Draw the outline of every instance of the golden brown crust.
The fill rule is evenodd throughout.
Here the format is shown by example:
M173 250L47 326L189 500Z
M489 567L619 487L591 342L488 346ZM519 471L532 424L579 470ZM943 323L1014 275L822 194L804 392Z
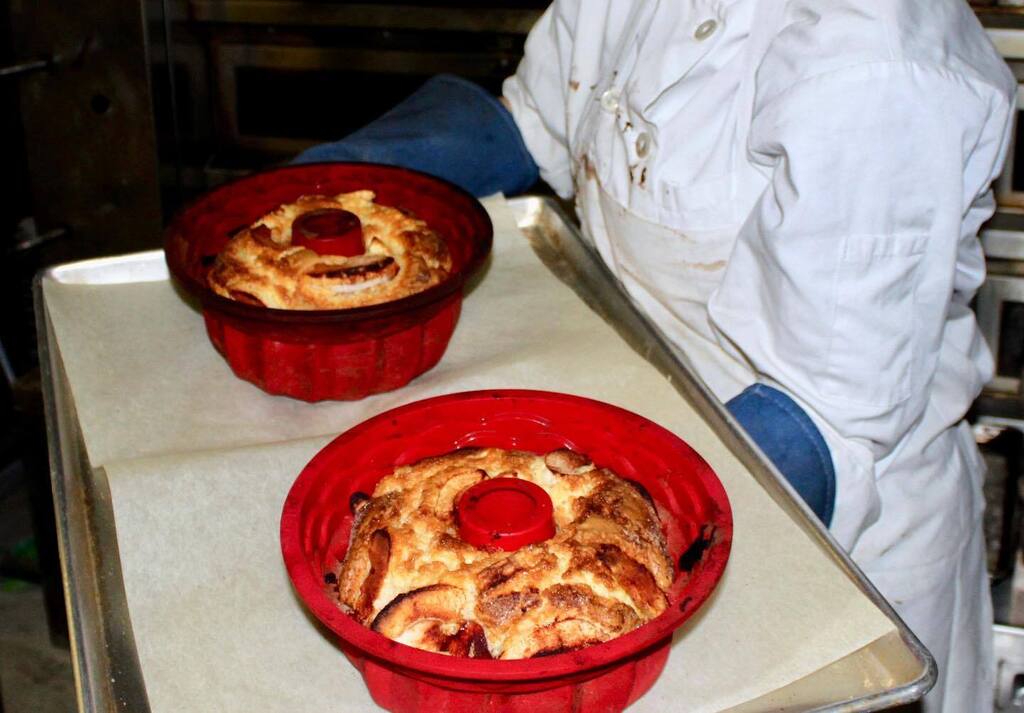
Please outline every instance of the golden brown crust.
M402 643L441 653L509 659L548 655L611 639L635 628L664 612L673 572L656 512L643 491L607 470L595 468L585 455L562 449L544 455L499 449L465 449L396 469L377 484L372 499L354 495L350 504L355 516L349 550L337 574L339 604L365 624ZM460 494L482 480L497 476L522 478L540 486L551 496L557 533L552 539L511 552L479 549L459 539L455 511Z
M234 235L216 259L207 277L208 284L217 294L246 303L281 309L313 310L349 308L387 302L419 292L441 282L451 272L451 259L443 240L422 221L398 209L377 204L372 191L359 191L331 197L308 195L280 207ZM341 209L355 214L361 222L365 254L349 257L318 254L310 249L292 244L291 227L294 220L307 212L326 209Z

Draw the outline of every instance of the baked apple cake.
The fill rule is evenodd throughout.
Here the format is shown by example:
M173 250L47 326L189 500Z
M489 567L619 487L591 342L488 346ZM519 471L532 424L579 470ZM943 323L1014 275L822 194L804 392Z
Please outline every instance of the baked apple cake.
M340 606L363 624L392 639L428 651L479 658L522 659L573 650L622 635L659 615L667 607L667 592L673 580L673 569L655 507L642 487L592 463L586 455L563 448L543 455L493 448L459 450L399 468L379 481L372 495L357 493L350 502L354 517L349 547L343 562L325 578L336 589ZM493 478L519 478L540 487L550 498L554 537L507 552L491 546L476 546L460 537L460 507L465 508L465 491Z
M378 204L372 191L364 190L332 196L308 195L281 206L235 234L216 258L208 274L208 284L217 294L242 302L280 309L309 310L350 308L392 301L424 290L444 280L451 272L451 259L443 240L423 221L396 208ZM338 251L338 235L318 246L316 223L338 225L339 216L351 220L346 247ZM329 241L334 249L324 249Z

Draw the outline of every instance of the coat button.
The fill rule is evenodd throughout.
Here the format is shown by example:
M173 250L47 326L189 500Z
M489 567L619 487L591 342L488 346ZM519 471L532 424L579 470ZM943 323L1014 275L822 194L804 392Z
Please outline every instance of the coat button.
M708 19L698 25L694 33L695 40L701 41L704 40L714 33L717 28L718 24L714 19Z
M600 98L600 102L603 109L609 112L615 112L619 106L619 91L613 88L610 88L603 92Z
M650 148L650 138L649 134L645 132L641 132L636 139L635 146L636 153L639 158L643 158L648 155Z

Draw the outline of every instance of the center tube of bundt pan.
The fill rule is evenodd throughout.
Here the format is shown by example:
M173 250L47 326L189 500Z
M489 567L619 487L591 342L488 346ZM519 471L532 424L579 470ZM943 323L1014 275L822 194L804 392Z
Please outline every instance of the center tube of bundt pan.
M363 254L365 250L360 219L355 214L341 209L320 209L303 213L294 220L291 228L292 244L308 248L321 255L335 255L349 257Z
M532 482L510 477L499 477L485 480L466 490L459 499L457 511L459 534L464 541L481 548L495 548L511 551L549 539L555 534L552 502L546 491Z

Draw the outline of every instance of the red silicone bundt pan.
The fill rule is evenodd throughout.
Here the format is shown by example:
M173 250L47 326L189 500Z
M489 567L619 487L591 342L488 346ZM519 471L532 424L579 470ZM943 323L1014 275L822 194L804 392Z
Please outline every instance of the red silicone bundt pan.
M721 577L733 540L731 508L722 485L705 461L678 437L647 419L608 404L574 396L539 391L501 390L454 394L415 402L381 414L345 432L318 453L299 475L284 504L281 526L282 551L288 571L301 600L338 636L343 652L360 671L376 703L396 713L559 713L622 710L652 686L665 664L672 633L701 606ZM342 611L330 594L323 578L345 554L352 520L347 503L354 492L371 493L377 481L395 467L467 446L492 446L544 453L564 446L588 454L595 463L643 486L655 501L677 571L664 614L620 638L576 651L534 659L499 661L448 657L401 645L364 627Z
M285 167L247 176L209 192L178 214L165 232L165 252L170 273L183 288L200 299L208 335L237 376L273 394L281 394L305 400L349 400L399 388L440 361L459 317L464 282L483 262L491 248L492 226L486 211L472 196L442 179L398 167L351 163L320 163ZM335 194L365 189L374 190L380 204L401 208L421 218L445 240L453 261L453 272L445 281L423 292L383 304L343 310L298 311L271 309L229 300L214 293L206 284L206 272L233 232L280 206L305 194Z

